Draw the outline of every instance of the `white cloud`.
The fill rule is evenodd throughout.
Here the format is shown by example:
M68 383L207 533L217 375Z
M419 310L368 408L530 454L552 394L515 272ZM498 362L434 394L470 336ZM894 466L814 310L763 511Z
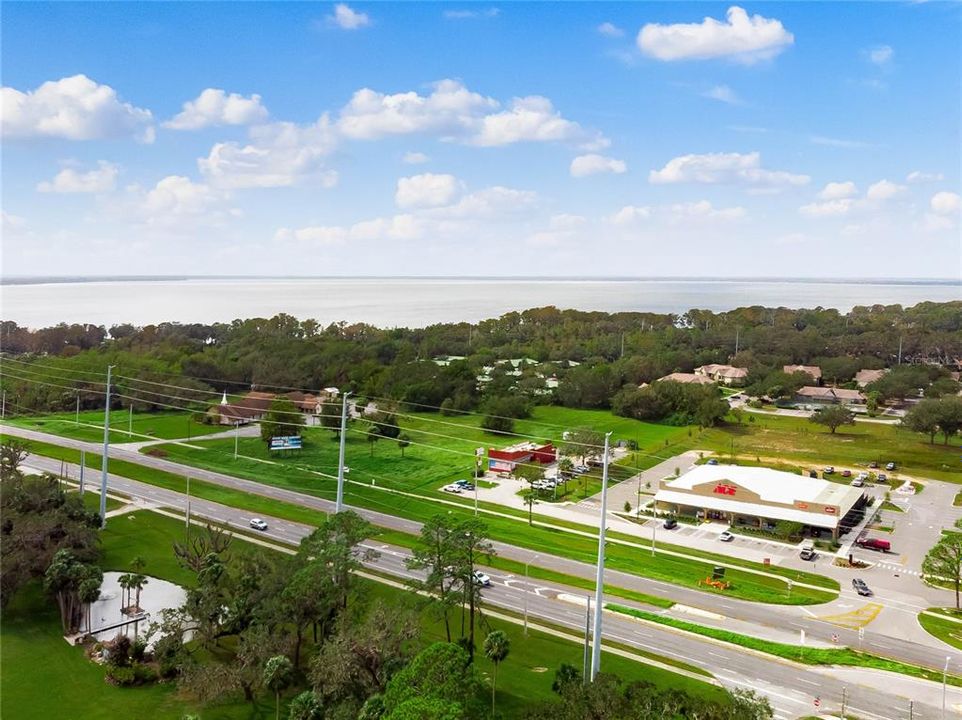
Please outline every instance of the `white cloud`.
M279 122L250 128L250 143L243 145L236 142L217 143L212 147L207 157L198 159L198 167L212 185L223 188L283 187L312 182L326 188L337 184L338 176L336 171L326 168L326 160L335 147L338 139L326 116L322 116L315 124L302 126L287 122Z
M880 45L865 51L865 55L870 62L880 67L888 65L891 61L894 55L893 49L887 45Z
M494 18L500 15L500 10L495 7L482 10L472 10L466 9L446 10L442 13L444 18L453 20L487 18Z
M931 210L940 215L949 215L958 214L962 208L962 199L959 194L953 192L941 191L932 196L930 203Z
M668 61L729 57L736 61L748 64L774 57L795 41L793 35L785 29L780 21L756 15L749 17L745 10L733 5L727 12L727 23L707 17L700 23L663 25L659 24L646 24L637 36L637 45L642 52L659 60Z
M525 242L530 246L545 248L556 247L577 237L578 231L586 224L586 218L580 215L568 214L559 214L551 217L547 229L536 232L526 238Z
M276 231L274 237L274 242L293 242L299 244L306 244L316 247L320 247L343 244L348 237L348 233L344 228L335 226L309 226L300 229L281 228Z
M574 158L571 163L570 168L570 173L572 177L582 177L602 173L608 173L621 174L627 172L627 167L624 161L596 154L586 154Z
M859 193L855 183L851 181L845 182L828 182L825 186L818 194L819 199L830 201L855 197Z
M459 219L507 220L508 216L526 212L536 205L539 196L533 191L520 190L499 186L494 186L465 195L455 204L445 207L433 208L424 212L430 216Z
M850 198L842 198L813 203L805 205L799 208L799 212L804 215L812 218L833 217L845 215L854 207L855 201Z
M75 140L86 140L132 136L144 142L153 142L152 115L150 111L120 101L115 90L109 86L99 84L82 74L48 82L31 91L22 92L10 87L0 89L0 126L4 137L48 137Z
M355 30L370 25L371 21L368 15L364 13L355 11L346 4L340 3L335 6L333 14L327 16L328 23L345 30Z
M25 218L0 210L0 226L6 231L19 231L25 229L27 225Z
M610 22L604 22L597 26L597 32L605 36L615 38L623 37L625 33L623 29Z
M941 173L930 173L919 171L911 171L906 178L906 182L913 184L918 184L942 181L945 176Z
M760 153L756 152L745 154L731 153L691 154L673 158L660 170L652 170L649 174L649 182L653 184L663 184L689 182L712 184L741 184L771 188L806 185L809 181L809 176L780 171L767 170L761 167Z
M886 180L882 180L869 187L866 193L866 197L869 201L878 202L883 202L894 198L904 193L905 187Z
M101 193L110 191L114 188L119 169L117 165L104 161L99 161L98 168L85 172L81 172L73 168L65 168L55 175L54 180L41 182L37 186L38 192L51 193Z
M246 125L264 122L268 116L268 111L261 103L261 96L256 94L246 97L236 93L227 94L223 89L207 88L195 99L184 103L182 111L170 120L164 123L164 127L177 130L192 130L221 125Z
M666 209L673 219L693 218L727 220L735 220L743 218L747 215L746 209L740 206L716 209L707 199L702 201L673 204Z
M414 165L427 163L430 159L425 153L409 151L404 154L402 161L406 164Z
M621 226L631 225L639 221L658 220L673 225L686 222L696 222L706 220L731 221L737 220L747 217L747 212L745 208L738 206L723 208L715 208L710 201L702 200L659 206L625 206L615 213L604 219L611 224Z
M612 215L607 217L606 221L615 225L626 225L631 224L639 220L646 220L651 217L652 209L646 206L633 206L629 205L623 207L618 211Z
M429 95L408 92L386 95L367 88L355 92L348 104L340 111L337 127L341 134L352 139L371 140L393 135L420 133L436 133L442 140L457 141L480 146L499 146L520 142L568 141L581 143L586 147L604 147L608 141L598 134L587 131L577 123L563 118L547 98L536 96L513 99L507 109L502 110L499 101L470 91L460 82L448 79L434 84Z
M167 231L184 230L192 234L198 226L220 226L228 219L242 215L240 211L228 206L229 194L205 183L195 182L184 176L171 175L163 178L150 188L133 185L126 188L126 193L121 196L108 196L104 208L108 214L127 222Z
M839 148L851 149L855 149L872 147L872 145L863 141L835 138L824 136L815 135L810 137L810 140L813 144Z
M460 194L462 185L453 175L425 173L420 175L400 178L397 183L395 202L401 209L436 207L449 205Z
M702 93L702 96L708 98L729 104L738 105L742 104L742 101L730 87L726 85L717 85Z

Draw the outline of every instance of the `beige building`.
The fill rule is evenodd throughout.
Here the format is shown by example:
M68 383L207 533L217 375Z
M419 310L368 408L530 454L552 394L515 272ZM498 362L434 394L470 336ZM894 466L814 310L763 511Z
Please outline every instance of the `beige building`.
M836 539L849 514L863 506L866 501L863 491L855 487L766 468L708 464L697 466L680 477L663 480L655 496L655 506L658 511L698 517L709 520L721 520L731 525L739 524L759 527L780 521L798 522L810 529L829 530Z
M817 366L795 365L785 365L783 368L783 372L790 375L799 372L806 373L817 383L821 382L822 374L821 368Z
M855 378L856 383L860 388L864 388L869 384L881 379L888 371L887 369L862 369L856 373Z
M707 377L713 381L728 386L739 386L744 384L748 375L748 368L740 368L729 365L717 364L710 364L695 368L694 374Z
M692 373L685 373L675 372L660 378L654 382L676 382L686 384L706 384L704 385L714 384L713 380L706 376Z
M805 386L798 390L795 398L796 402L806 403L839 404L846 405L863 404L867 400L860 391L840 388Z

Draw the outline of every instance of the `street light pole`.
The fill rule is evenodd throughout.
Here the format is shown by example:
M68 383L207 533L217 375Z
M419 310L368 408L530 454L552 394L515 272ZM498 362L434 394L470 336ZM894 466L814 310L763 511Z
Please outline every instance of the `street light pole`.
M345 460L347 415L348 409L348 399L351 393L347 392L343 394L340 434L340 440L337 483L335 511L337 513L341 512L343 508L344 465Z
M583 682L587 683L589 675L589 641L591 610L591 596L587 594L586 599L585 634L584 645L583 668Z
M942 701L941 716L942 720L945 720L946 708L946 688L947 672L951 656L946 657L945 665L943 671L943 686Z
M235 442L234 445L234 459L236 460L238 456L239 429L239 423L235 423L235 434L234 438Z
M185 523L185 533L189 536L191 506L190 501L190 475L189 472L186 476L186 500Z
M656 552L656 538L657 518L653 519L652 532L651 554L654 559Z
M103 444L102 459L102 471L100 497L100 507L99 509L101 530L106 527L106 503L107 485L109 441L110 402L111 392L111 373L114 366L110 364L107 369L107 375L105 399L105 410Z
M608 432L605 436L603 463L601 515L600 519L596 584L596 590L591 671L591 679L593 682L600 670L601 656L602 619L606 526L608 473L609 463L609 447L611 432Z

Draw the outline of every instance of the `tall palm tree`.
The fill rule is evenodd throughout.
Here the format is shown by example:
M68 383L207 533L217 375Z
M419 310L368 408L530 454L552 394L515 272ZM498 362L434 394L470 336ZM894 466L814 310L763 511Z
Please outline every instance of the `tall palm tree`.
M495 711L496 691L497 673L499 664L506 659L510 651L510 640L505 632L498 630L494 630L486 638L483 645L483 650L486 657L494 663L494 670L492 684L492 717Z

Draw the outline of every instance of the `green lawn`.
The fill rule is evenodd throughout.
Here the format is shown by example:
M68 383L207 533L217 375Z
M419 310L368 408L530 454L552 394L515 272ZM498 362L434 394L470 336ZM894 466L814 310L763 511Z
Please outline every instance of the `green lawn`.
M105 683L103 669L85 659L80 649L68 646L62 639L55 603L44 597L37 583L21 591L4 610L0 630L0 681L3 685L0 713L6 720L69 717L73 720L107 720L116 717L119 710L124 717L178 720L187 712L200 712L205 720L265 720L273 716L273 703L266 697L255 708L242 702L200 707L181 699L171 685L121 689ZM532 630L526 640L518 625L490 618L483 630L503 629L512 639L512 652L499 673L499 707L507 717L519 717L523 706L533 700L552 698L550 688L554 669L563 661L581 667L581 645ZM177 564L170 549L173 541L185 533L183 522L143 510L111 520L103 534L103 567L108 570L126 570L136 555L146 559L145 573L181 584L189 584L192 576ZM645 679L663 688L677 688L722 700L726 696L722 690L701 682L606 653L603 657L603 668L627 679ZM394 605L412 601L410 593L361 579L364 597L376 596ZM423 614L422 642L427 643L442 638L442 625L428 614ZM256 546L235 539L230 553L260 551ZM479 659L479 668L485 673L489 668L486 660Z
M847 648L811 648L770 641L685 621L615 604L606 604L606 609L651 622L660 624L809 665L839 665L865 667L896 672L933 681L941 681L942 672L889 659ZM947 675L948 684L962 687L962 676Z
M200 424L193 419L191 413L182 412L170 413L134 413L132 423L127 409L111 411L110 442L117 443L145 441L151 439L177 439L213 433L227 428ZM18 416L5 419L9 424L80 440L98 442L103 440L104 411L84 411L79 414L79 423L76 413L63 413L29 416Z
M841 428L835 435L803 418L750 415L755 421L732 424L695 433L690 443L691 447L712 450L725 458L729 455L733 439L737 462L751 462L757 457L761 460L786 460L799 463L801 468L820 468L826 465L859 466L875 461L881 464L891 461L899 463L899 472L962 484L962 439L956 438L947 446L929 443L928 437L895 426L864 422ZM888 473L892 482L894 473Z
M944 617L937 617L923 613L918 614L919 624L931 635L956 648L962 650L962 621L962 613L951 608L929 608L927 612L936 613ZM950 617L956 620L947 619Z

